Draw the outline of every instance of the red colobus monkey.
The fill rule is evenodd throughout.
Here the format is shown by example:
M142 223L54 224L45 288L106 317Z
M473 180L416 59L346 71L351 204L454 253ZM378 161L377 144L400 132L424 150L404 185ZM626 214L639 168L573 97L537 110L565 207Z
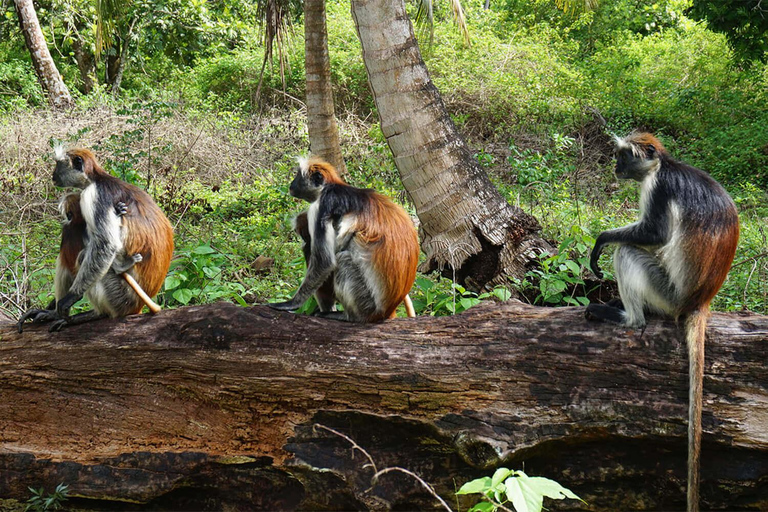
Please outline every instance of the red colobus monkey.
M119 317L140 312L145 302L139 294L143 289L151 297L158 292L166 276L173 251L173 232L169 221L147 193L110 175L101 168L92 152L86 149L77 149L67 152L57 146L53 182L60 187L82 188L82 193L69 194L62 199L60 210L66 218L62 228L62 239L55 280L55 298L47 310L30 310L21 317L18 324L20 332L25 322L30 319L35 323L53 321L51 331L104 317ZM85 295L88 299L94 310L70 317L68 309ZM138 283L138 294L129 282L133 277Z
M616 174L619 179L632 179L641 182L640 220L627 226L602 232L597 239L591 255L590 266L597 276L602 277L597 261L605 244L619 244L614 254L614 268L621 301L612 305L589 304L586 318L593 320L604 320L634 328L643 327L646 323L644 312L656 312L675 318L686 316L685 327L689 359L688 511L699 511L699 456L700 452L705 330L711 301L725 280L735 255L739 234L739 225L736 207L724 188L705 172L673 159L655 137L646 133L634 133L623 139L617 139L617 155Z
M292 311L298 309L312 294L316 294L322 316L358 322L375 322L394 317L397 306L407 300L407 295L415 280L419 249L418 239L412 222L405 211L386 197L370 189L355 188L346 184L331 165L319 159L300 159L298 173L290 185L290 195L311 202L309 210L297 217L295 228L304 241L304 253L308 263L307 273L295 296L287 302L269 304L275 309ZM333 312L336 299L344 307L344 312Z

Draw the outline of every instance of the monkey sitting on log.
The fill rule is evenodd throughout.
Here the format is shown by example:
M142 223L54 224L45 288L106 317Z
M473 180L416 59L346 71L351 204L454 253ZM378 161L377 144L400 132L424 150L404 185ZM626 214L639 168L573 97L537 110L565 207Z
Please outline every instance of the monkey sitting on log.
M603 277L597 263L602 249L607 244L618 244L614 257L614 270L621 301L604 305L589 304L585 316L591 320L608 321L632 328L645 327L645 312L655 312L674 318L685 317L685 329L689 361L688 512L699 511L699 469L705 333L710 303L724 282L735 256L739 234L738 214L734 202L720 184L703 171L673 159L659 141L649 133L632 133L627 138L617 139L616 174L619 179L632 179L641 183L640 216L639 221L623 227L602 232L597 239L591 255L590 265L596 276Z
M92 152L86 149L74 149L66 153L62 147L56 147L56 164L52 180L58 187L72 187L82 189L79 194L67 194L59 206L66 219L62 228L62 239L55 280L55 298L47 310L32 309L20 318L18 325L20 333L26 320L38 323L53 321L51 331L105 317L120 317L140 312L146 302L154 312L157 307L149 298L159 291L165 279L173 252L173 231L169 221L147 193L110 175L101 168ZM94 309L74 316L69 315L70 308L85 295Z
M394 317L397 306L405 301L410 316L414 315L408 294L415 280L419 249L416 231L411 220L405 211L386 197L370 189L361 189L347 185L338 175L333 166L317 158L299 160L299 168L290 186L290 194L311 203L309 210L296 218L295 228L304 242L304 254L307 261L307 273L295 296L290 301L268 304L274 309L292 311L298 309L312 294L316 294L321 316L355 322L375 322ZM334 312L336 300L342 305L344 312Z

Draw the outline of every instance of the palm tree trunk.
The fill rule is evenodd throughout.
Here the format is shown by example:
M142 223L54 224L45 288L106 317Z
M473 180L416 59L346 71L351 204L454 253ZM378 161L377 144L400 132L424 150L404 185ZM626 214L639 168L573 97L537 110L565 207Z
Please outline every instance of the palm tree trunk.
M312 153L323 158L336 167L342 174L346 174L346 167L341 151L338 130L334 111L326 23L325 0L304 0L305 36L306 99L310 148Z
M492 184L473 156L451 119L422 59L403 0L352 0L352 12L362 46L363 57L385 137L393 154L404 186L415 205L421 224L422 248L428 258L421 270L442 269L458 281L475 290L508 283L508 277L523 277L527 265L538 253L551 250L549 245L537 235L540 227L535 218L508 204Z
M47 93L51 105L56 108L71 108L74 103L67 87L63 81L52 58L40 27L39 21L32 0L15 0L16 11L18 16L21 29L24 35L26 45L30 53L34 68L41 86Z

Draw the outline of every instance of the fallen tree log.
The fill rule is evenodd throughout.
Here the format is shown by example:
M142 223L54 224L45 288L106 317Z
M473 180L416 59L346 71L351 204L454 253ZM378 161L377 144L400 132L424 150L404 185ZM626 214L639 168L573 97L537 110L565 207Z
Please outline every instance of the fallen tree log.
M363 326L277 312L262 306L242 308L222 303L91 323L50 335L45 327L30 327L19 335L12 324L0 324L0 498L28 499L28 486L52 489L61 482L69 485L78 506L117 509L187 510L256 509L266 510L435 509L438 503L408 476L387 474L371 489L372 471L346 440L314 425L321 424L344 433L369 452L379 467L398 465L423 476L450 503L456 503L453 493L462 483L504 466L555 479L584 498L588 504L551 502L552 509L627 510L684 510L688 363L681 331L672 321L653 320L644 333L583 321L583 308L538 308L510 302L480 306L454 317L403 319ZM704 392L702 479L702 509L761 510L768 505L768 317L749 314L714 314L709 324Z

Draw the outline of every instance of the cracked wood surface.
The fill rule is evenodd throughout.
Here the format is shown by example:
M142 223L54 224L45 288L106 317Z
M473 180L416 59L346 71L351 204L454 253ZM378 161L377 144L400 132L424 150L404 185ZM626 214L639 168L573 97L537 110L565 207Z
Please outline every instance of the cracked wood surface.
M653 320L643 333L583 321L583 308L540 308L510 302L477 307L455 317L403 319L363 326L277 312L262 306L243 308L223 303L98 322L50 335L44 327L29 327L20 336L9 323L0 326L0 497L28 498L27 485L68 483L83 503L141 503L152 509L243 507L261 509L378 509L391 507L427 509L435 504L413 483L395 476L369 491L371 474L343 440L311 428L317 422L342 431L371 452L380 467L393 463L421 473L451 504L453 487L503 464L557 480L587 499L582 508L596 510L684 509L687 362L681 329L670 321ZM748 314L713 314L708 327L704 392L703 507L758 510L768 505L768 317ZM550 508L580 507L559 502Z

